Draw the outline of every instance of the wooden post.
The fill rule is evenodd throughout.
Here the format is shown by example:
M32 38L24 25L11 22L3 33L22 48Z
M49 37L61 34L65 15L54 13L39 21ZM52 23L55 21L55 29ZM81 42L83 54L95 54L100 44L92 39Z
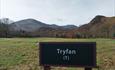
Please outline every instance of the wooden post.
M85 68L85 70L92 70L92 68Z
M44 70L51 70L50 66L44 66Z

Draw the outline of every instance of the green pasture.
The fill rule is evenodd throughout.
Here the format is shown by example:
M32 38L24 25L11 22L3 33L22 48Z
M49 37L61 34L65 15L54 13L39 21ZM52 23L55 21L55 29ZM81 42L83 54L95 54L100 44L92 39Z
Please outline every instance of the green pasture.
M100 70L115 70L115 39L105 39L101 38L97 39L81 39L73 38L75 39L67 38L0 38L0 70L43 70L43 67L41 66L39 66L39 45L38 47L39 42L96 42L97 44L97 66L99 66ZM83 70L83 68L79 68L63 67L55 67L51 66L52 70ZM92 69L95 70L99 70L97 69Z

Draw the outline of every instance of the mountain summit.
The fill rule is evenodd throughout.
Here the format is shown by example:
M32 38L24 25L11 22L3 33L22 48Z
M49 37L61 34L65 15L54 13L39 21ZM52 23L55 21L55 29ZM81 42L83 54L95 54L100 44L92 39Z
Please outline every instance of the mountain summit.
M47 27L48 25L39 21L32 19L24 19L26 20L22 20L12 23L11 26L14 30L18 30L29 31L29 32L34 31L40 28L41 27Z
M83 26L79 27L78 31L82 34L85 34L82 36L89 37L112 37L115 33L115 17L107 17L99 15L97 16L93 19L87 24L81 25Z
M90 21L91 24L92 22L92 24L104 22L106 19L106 17L101 15L97 15L95 18Z

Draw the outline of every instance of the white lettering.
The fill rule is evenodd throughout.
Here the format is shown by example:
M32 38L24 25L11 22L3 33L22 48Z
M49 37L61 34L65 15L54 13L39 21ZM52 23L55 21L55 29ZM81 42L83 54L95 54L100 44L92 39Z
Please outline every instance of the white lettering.
M57 53L60 54L64 55L69 54L76 54L76 50L72 50L67 48L68 49L57 49Z

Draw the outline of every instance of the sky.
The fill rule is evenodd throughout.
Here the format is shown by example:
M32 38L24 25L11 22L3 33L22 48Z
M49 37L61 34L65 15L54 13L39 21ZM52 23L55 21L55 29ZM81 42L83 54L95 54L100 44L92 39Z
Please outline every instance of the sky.
M108 17L115 16L115 0L0 0L0 18L8 18L14 21L18 21L24 19L32 18L45 23L49 24L66 25L77 25L77 26L88 23L89 22L97 15L103 15Z

